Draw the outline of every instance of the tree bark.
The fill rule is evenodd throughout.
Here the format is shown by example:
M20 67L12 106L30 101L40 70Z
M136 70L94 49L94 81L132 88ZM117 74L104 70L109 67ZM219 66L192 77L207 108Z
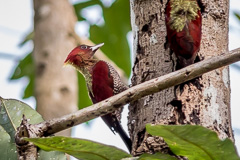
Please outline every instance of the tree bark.
M67 114L73 112L77 110L78 87L77 86L77 76L74 70L66 68L63 68L63 63L68 54L77 44L77 43L74 37L74 29L76 21L76 17L72 6L68 0L54 1L56 0L34 0L34 8L35 12L34 21L34 33L35 31L34 40L34 58L36 75L35 78L35 95L37 103L37 111L42 115L45 120L47 120ZM70 130L66 130L59 134L61 135L70 136Z
M233 141L233 135L231 126L230 109L230 92L229 71L228 67L224 67L205 74L191 82L170 88L155 94L147 96L129 105L129 129L131 138L133 141L133 148L132 155L138 155L145 152L152 153L159 151L164 152L168 152L168 148L162 139L153 137L145 132L145 126L147 123L158 124L186 124L201 125L211 129L217 132L220 138L230 137ZM133 71L132 84L135 85L145 81L174 71L176 67L176 57L169 48L166 41L165 10L167 0L151 0L147 1L137 0L130 0L131 10L131 17L134 40L134 46L135 61ZM202 0L201 6L203 19L202 30L202 37L201 46L198 59L202 60L227 51L228 49L228 26L229 4L229 0L210 1Z

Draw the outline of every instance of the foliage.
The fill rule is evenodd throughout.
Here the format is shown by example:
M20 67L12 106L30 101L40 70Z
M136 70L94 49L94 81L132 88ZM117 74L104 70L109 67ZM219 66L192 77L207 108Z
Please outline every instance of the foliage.
M34 79L35 75L34 66L32 55L32 52L31 52L24 58L20 61L18 65L15 69L15 70L10 79L13 80L15 80L24 77L28 77L29 81L29 83L25 89L24 91L23 98L28 98L32 96L33 96L34 86Z
M55 137L41 138L26 138L24 139L33 143L40 148L47 151L59 151L67 153L79 159L90 160L119 160L123 158L130 157L132 156L121 150L116 148L117 147L109 146L105 145L87 140L80 139L76 138L72 138L59 136L53 136Z
M131 68L130 63L130 51L126 36L131 29L130 24L130 14L129 1L121 0L116 0L110 7L106 6L99 0L93 0L81 2L74 4L74 8L79 21L83 21L87 22L90 26L90 40L96 43L103 42L106 44L101 48L103 52L121 68L122 68L127 76L130 76L130 72ZM28 98L33 96L35 71L34 70L34 63L32 57L32 53L29 53L24 59L20 61L11 77L11 80L18 79L24 77L28 77L29 83L25 89L24 93L23 98ZM95 24L91 24L88 20L82 16L81 11L86 8L96 5L99 5L103 12L104 23L100 26ZM85 86L86 86L85 82L82 76L78 75L79 81L79 109L89 106L91 103ZM34 32L30 32L20 44L21 47L27 42L33 39L34 35Z
M235 12L234 13L234 14L239 21L240 21L240 14Z
M178 159L174 157L167 154L160 153L150 154L144 153L144 154L140 156L138 160L176 160Z
M234 145L230 139L220 140L215 132L201 126L193 125L160 125L152 126L148 124L146 127L148 133L154 136L158 136L163 137L165 141L175 155L184 156L191 160L199 159L212 160L240 160L235 149ZM132 156L123 151L112 146L109 146L94 142L75 138L61 137L54 136L47 138L27 138L26 140L30 141L42 149L40 152L40 159L48 159L52 157L61 159L65 159L64 154L60 153L61 152L65 152L77 158L86 160L97 159L111 159L116 160ZM42 117L34 110L26 104L17 100L11 99L4 99L0 97L0 150L1 156L5 159L16 159L17 156L16 151L16 146L14 142L14 136L16 132L16 128L20 125L23 113L29 120L32 125L43 121ZM148 154L141 155L138 159L143 160L153 160L158 159L162 160L169 159L176 159L176 158L166 154L156 153L152 155ZM42 150L51 151L55 151L53 152L46 152ZM60 152L54 152L59 150Z
M150 124L146 125L147 132L151 134L151 135L163 137L163 138L170 148L173 153L177 155L185 156L190 160L204 159L205 160L240 160L237 154L233 143L230 139L220 140L215 132L209 129L205 128L201 126L193 125L186 125L182 126L176 125L160 125L152 126Z
M33 124L40 123L38 122L44 121L43 120L40 114L39 114L29 106L26 104L17 100L11 99L4 99L0 97L0 148L1 158L4 159L13 160L17 159L16 145L14 139L15 141L15 135L17 127L20 125L23 113L27 118L28 118L30 123ZM65 155L60 152L47 152L40 150L39 152L40 154L38 159L41 160L53 158L66 159Z

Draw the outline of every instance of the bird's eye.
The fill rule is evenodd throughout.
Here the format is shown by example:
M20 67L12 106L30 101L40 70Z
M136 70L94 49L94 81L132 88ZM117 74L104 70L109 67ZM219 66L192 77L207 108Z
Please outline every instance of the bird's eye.
M87 49L87 46L83 45L82 44L81 49Z

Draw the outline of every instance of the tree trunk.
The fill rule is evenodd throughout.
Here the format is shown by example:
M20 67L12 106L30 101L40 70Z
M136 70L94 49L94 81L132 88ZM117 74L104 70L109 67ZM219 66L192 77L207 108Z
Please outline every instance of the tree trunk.
M145 152L152 153L159 151L168 152L168 148L162 139L152 137L145 132L145 126L147 123L158 124L195 124L204 126L217 132L220 138L230 137L233 141L233 135L231 126L230 109L230 93L229 70L227 66L222 68L215 70L200 77L191 82L170 88L156 94L150 95L130 104L129 123L128 125L131 138L133 141L133 155L138 155ZM165 11L167 0L151 0L147 1L137 0L131 0L131 17L134 40L134 46L135 61L133 71L132 84L135 85L156 77L167 74L174 71L176 67L176 56L170 51L169 46L166 40ZM201 46L198 59L202 60L224 52L228 50L228 30L229 0L210 1L203 0L200 6L202 10L202 37Z
M68 0L54 1L56 0L34 0L34 8L35 12L34 23L34 57L36 74L35 79L35 95L37 103L37 110L43 117L46 120L61 116L66 114L71 113L77 110L77 100L78 96L77 83L77 76L74 70L66 68L63 68L63 63L68 54L77 44L77 43L72 35L74 35L74 30L76 19L74 11L72 6ZM61 135L70 136L70 130L66 130L61 133Z

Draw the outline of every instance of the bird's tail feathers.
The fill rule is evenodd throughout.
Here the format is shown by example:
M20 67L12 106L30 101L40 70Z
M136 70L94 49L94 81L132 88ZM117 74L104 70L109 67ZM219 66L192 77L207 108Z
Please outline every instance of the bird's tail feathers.
M115 134L116 131L118 133L125 144L131 154L132 145L132 141L131 140L125 131L122 127L122 126L118 120L117 119L115 115L111 114L107 114L107 115L102 116L103 121L107 124L111 131Z

